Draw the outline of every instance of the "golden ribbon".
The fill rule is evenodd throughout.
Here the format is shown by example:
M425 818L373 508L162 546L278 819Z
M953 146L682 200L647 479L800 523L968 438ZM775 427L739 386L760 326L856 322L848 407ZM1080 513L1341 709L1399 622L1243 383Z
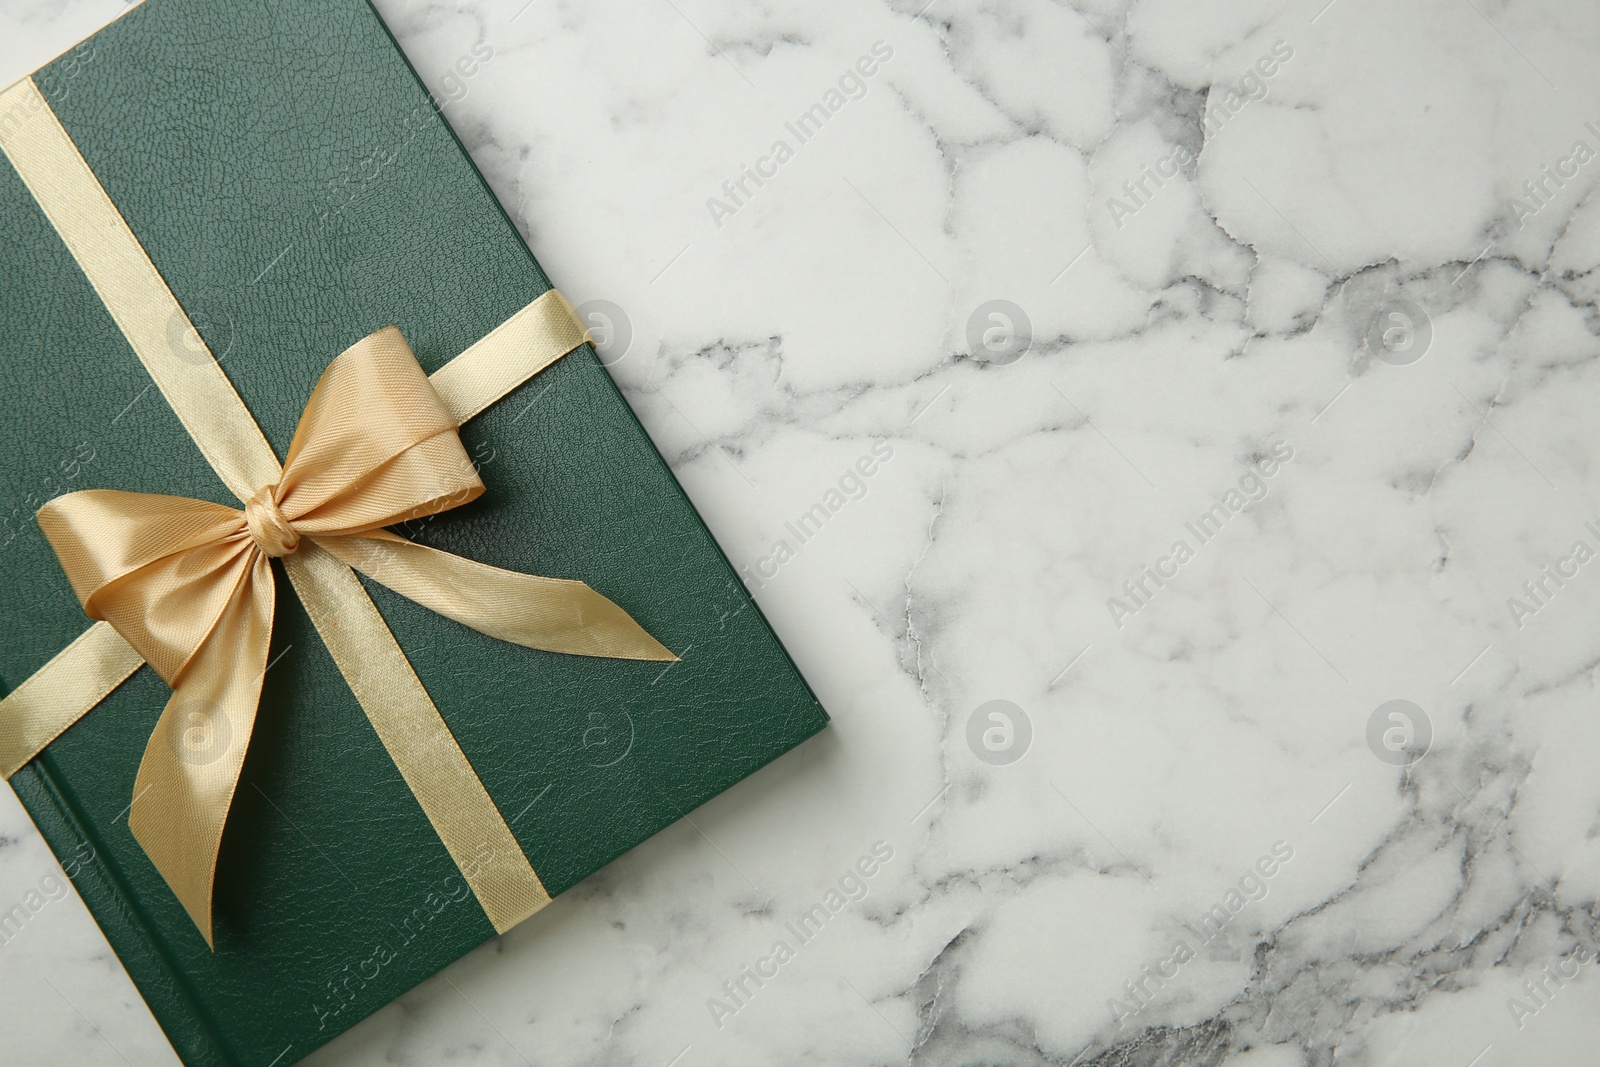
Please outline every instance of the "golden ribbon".
M485 491L457 435L457 426L586 340L582 326L561 294L549 291L428 378L396 328L379 329L333 360L310 397L282 467L215 358L178 357L171 323L189 319L30 78L0 93L0 110L28 116L16 129L0 129L0 144L213 469L244 504L243 511L196 499L90 489L55 498L39 510L39 521L88 615L101 621L0 702L0 773L9 776L147 661L174 690L140 762L129 819L134 835L209 943L217 850L256 716L275 610L272 558L278 558L352 691L497 931L508 929L551 899L351 568L436 612L502 640L549 651L640 660L676 659L622 609L583 583L504 571L407 541L382 528L459 506ZM197 758L185 735L197 725L228 741Z

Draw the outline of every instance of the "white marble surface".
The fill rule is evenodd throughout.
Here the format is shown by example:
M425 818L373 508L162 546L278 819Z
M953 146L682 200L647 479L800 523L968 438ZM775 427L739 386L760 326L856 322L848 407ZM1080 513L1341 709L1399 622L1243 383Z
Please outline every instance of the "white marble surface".
M1600 979L1574 960L1600 947L1600 561L1600 434L1600 197L1600 10L1586 0L935 0L832 2L382 0L379 6L541 259L575 301L608 300L625 309L632 340L613 372L833 715L832 729L314 1055L313 1064L753 1065L1542 1065L1600 1058ZM66 895L0 949L3 1064L167 1064L173 1055L77 898ZM22 75L122 10L111 0L0 2L0 83ZM723 991L879 840L894 857L742 1005ZM57 868L10 793L0 789L0 906L22 900ZM967 740L974 710L999 698L1024 710L1033 734L1020 761L985 762ZM788 560L773 546L879 440L893 456ZM973 358L968 319L993 298L1024 309L1034 338L1022 358ZM1431 724L1432 748L1414 764L1367 737L1369 719L1388 700L1411 700ZM786 128L880 40L892 53L806 144ZM794 151L763 185L714 212L706 202L784 139ZM1121 588L1147 565L1177 574L1132 599ZM1221 500L1221 528L1202 542L1187 525ZM484 43L494 56L460 83L450 69Z

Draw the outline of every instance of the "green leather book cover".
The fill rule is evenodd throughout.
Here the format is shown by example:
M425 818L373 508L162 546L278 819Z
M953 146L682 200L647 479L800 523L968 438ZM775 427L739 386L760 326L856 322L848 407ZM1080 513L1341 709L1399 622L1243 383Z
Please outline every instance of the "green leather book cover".
M317 377L338 352L383 325L397 325L430 373L547 289L549 283L366 0L149 0L35 76L62 122L282 457ZM489 489L481 499L402 530L419 541L512 571L587 580L683 658L675 665L566 656L509 645L460 626L367 581L371 595L549 891L556 895L825 726L823 712L589 346L582 347L467 424L461 434ZM493 930L409 792L280 572L271 668L219 859L213 953L132 837L126 818L140 755L170 690L145 667L10 780L182 1058L190 1064L290 1064L492 936ZM81 488L111 488L232 502L14 171L0 165L0 693L29 676L89 625L32 514L45 499Z

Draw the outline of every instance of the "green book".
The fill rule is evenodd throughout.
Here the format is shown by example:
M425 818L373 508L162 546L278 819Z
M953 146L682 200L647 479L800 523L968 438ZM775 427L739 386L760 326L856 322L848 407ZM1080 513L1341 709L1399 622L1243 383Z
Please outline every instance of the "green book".
M551 286L380 20L364 0L150 0L36 74L35 81L282 458L311 389L334 355L379 327L396 325L431 373ZM682 658L670 664L559 655L502 643L362 580L549 892L555 896L821 729L828 719L590 347L584 345L463 426L461 436L489 491L476 501L398 530L416 540L498 568L587 581ZM212 952L127 827L139 757L171 691L144 667L10 780L185 1063L286 1066L493 936L493 929L391 761L280 570L271 658L253 738L220 848ZM90 625L32 514L47 498L96 487L237 503L209 467L17 174L0 158L0 628L0 694L26 679Z

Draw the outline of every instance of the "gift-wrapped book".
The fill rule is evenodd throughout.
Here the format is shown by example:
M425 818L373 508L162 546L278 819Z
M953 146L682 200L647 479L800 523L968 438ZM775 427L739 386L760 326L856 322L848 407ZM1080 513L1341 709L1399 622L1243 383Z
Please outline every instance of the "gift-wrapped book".
M0 764L184 1061L196 1064L291 1063L824 726L826 717L600 364L571 308L547 279L365 0L151 0L0 96L0 328L0 693Z

